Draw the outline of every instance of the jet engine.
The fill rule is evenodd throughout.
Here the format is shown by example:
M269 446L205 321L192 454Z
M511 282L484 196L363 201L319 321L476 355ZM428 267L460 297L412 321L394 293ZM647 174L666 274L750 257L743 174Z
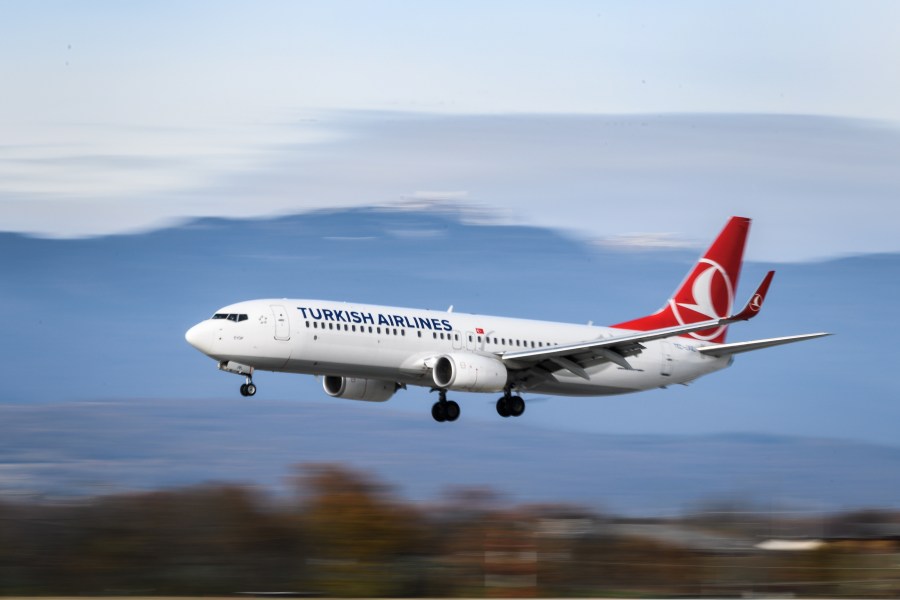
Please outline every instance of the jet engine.
M324 391L330 396L346 399L376 402L386 401L392 397L398 387L395 382L371 379L340 377L342 376L324 376L323 381Z
M507 383L507 368L501 361L495 358L476 354L460 353L454 353L441 356L435 362L432 372L433 379L436 387L446 389L479 392L491 392L502 391Z

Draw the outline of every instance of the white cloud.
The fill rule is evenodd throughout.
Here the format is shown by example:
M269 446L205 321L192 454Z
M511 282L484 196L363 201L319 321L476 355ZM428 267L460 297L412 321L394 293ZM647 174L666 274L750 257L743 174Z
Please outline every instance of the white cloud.
M65 236L137 231L193 216L252 217L374 205L385 211L429 210L459 213L466 222L484 224L527 224L568 230L582 238L635 247L681 247L681 240L700 240L702 246L732 214L756 219L748 257L769 260L799 260L850 253L900 250L895 223L900 221L900 171L900 129L876 122L814 117L750 115L517 116L336 113L314 124L312 139L304 126L267 127L221 154L229 159L212 165L202 131L190 145L169 137L141 157L120 158L113 152L47 161L24 178L54 178L77 165L78 181L64 191L29 193L0 185L4 229ZM265 143L266 130L282 132L276 141ZM108 176L113 193L96 190ZM622 233L635 230L659 234L622 237ZM170 158L162 148L174 141Z
M457 201L467 199L470 194L466 191L415 191L407 198L410 200L418 200L426 202Z
M700 244L685 239L675 233L635 233L608 237L597 240L593 243L599 246L619 249L632 250L682 249L691 249L700 247Z

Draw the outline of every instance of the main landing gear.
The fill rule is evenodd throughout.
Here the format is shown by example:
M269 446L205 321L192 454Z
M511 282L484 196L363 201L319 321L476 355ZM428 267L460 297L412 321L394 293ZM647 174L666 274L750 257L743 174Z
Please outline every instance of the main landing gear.
M246 397L250 397L256 395L257 388L250 377L247 377L246 382L240 386L240 392L242 396Z
M511 390L507 389L502 397L497 401L496 408L499 415L505 418L510 417L519 417L524 413L526 405L524 399L518 395L514 396L511 394Z
M439 400L432 406L432 415L435 421L440 422L452 422L457 420L461 412L458 403L452 400L448 401L446 397L446 390L439 389Z

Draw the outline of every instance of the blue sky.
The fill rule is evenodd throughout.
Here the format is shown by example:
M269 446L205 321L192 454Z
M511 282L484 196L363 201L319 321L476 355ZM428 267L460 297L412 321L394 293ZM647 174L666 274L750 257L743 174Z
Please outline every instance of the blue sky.
M799 260L859 252L899 251L900 134L899 5L894 2L428 2L9 2L0 25L0 131L0 229L56 236L75 236L137 231L201 215L260 216L339 206L380 204L427 197L446 197L491 211L498 220L555 226L600 241L624 234L678 244L700 242L729 214L747 214L764 226L750 257L771 260Z

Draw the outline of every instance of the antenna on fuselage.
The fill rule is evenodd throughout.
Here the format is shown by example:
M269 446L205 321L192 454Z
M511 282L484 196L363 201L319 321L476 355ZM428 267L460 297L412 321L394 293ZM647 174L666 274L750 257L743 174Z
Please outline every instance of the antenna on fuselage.
M450 305L448 309L447 310L448 313L452 313L454 308L454 305Z

